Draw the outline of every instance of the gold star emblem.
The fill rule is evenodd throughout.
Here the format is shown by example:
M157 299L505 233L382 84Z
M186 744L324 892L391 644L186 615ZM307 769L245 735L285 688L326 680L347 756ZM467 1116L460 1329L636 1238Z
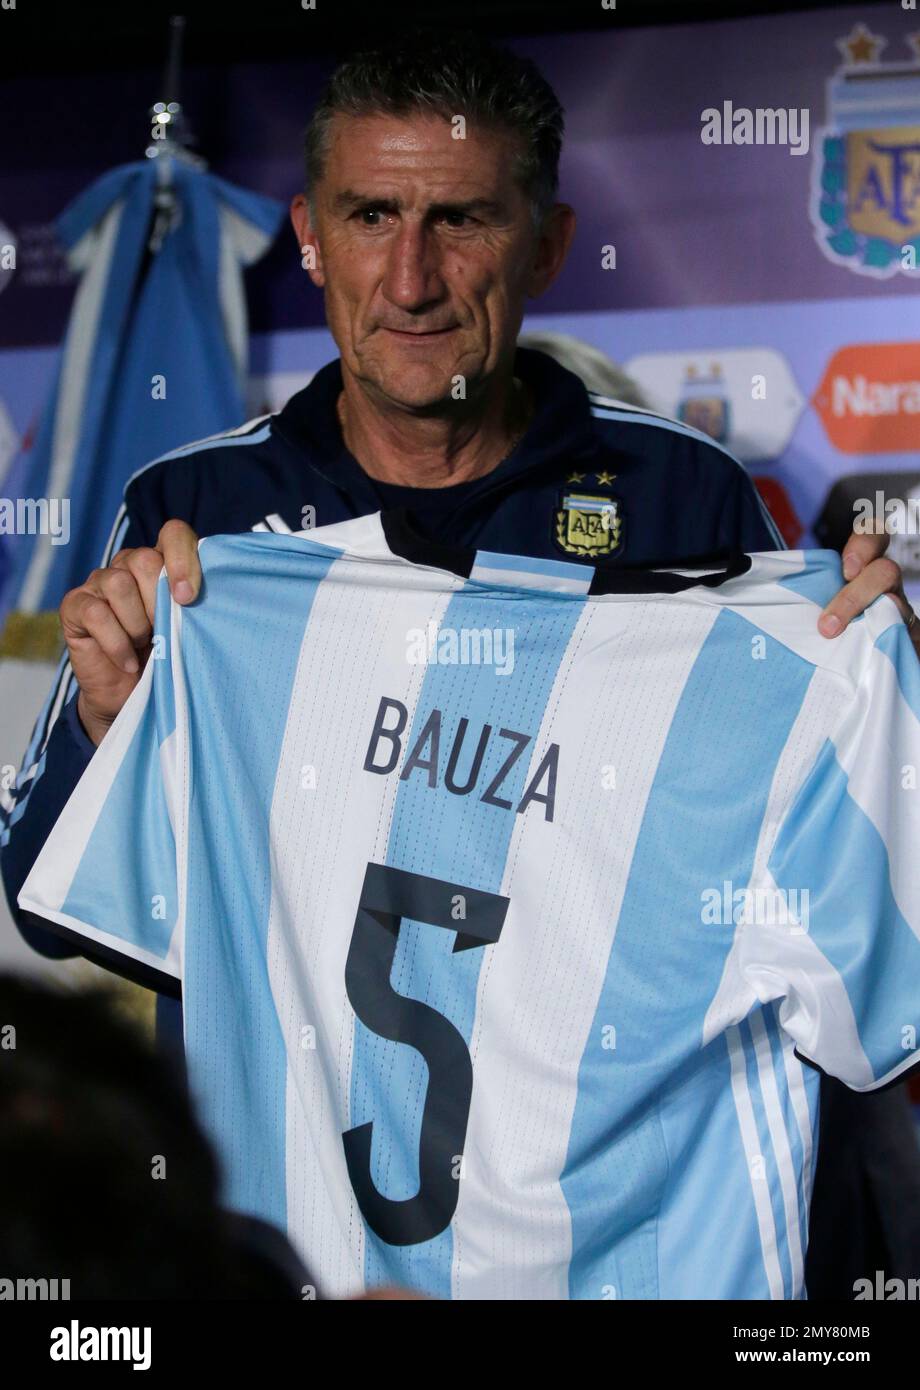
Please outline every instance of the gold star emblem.
M880 35L874 34L860 21L852 29L849 35L836 41L838 47L847 66L877 62L881 51L887 44L887 40Z
M611 485L617 475L611 474L605 471L597 474L597 484L601 486L607 486Z
M585 475L574 472L568 477L567 482L570 484L579 484L583 482Z

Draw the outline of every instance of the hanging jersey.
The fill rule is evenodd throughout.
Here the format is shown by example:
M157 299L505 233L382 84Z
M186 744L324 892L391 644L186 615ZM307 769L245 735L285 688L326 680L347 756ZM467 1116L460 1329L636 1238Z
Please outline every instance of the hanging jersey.
M815 1154L819 1067L863 1091L891 1082L914 1062L920 1012L920 790L920 671L895 605L883 597L832 643L816 632L816 614L842 581L833 551L739 554L715 572L611 569L432 546L399 514L375 515L308 533L213 536L200 542L203 597L187 609L173 603L161 576L151 660L60 816L18 900L99 959L159 988L182 989L189 1083L224 1166L227 1202L285 1228L328 1295L390 1281L450 1299L800 1298Z

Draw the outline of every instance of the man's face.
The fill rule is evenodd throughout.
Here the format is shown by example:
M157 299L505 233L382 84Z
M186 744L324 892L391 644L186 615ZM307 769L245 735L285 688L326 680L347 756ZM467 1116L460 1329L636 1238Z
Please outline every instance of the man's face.
M527 296L542 292L560 267L571 231L559 247L558 216L549 220L556 231L539 237L534 230L530 201L511 176L517 138L509 132L467 127L465 139L452 139L452 126L442 118L373 116L336 118L323 177L314 192L314 223L302 197L293 200L292 219L301 245L314 247L317 265L310 277L325 290L327 319L346 368L370 393L410 410L422 411L456 399L455 377L464 377L468 396L512 356Z

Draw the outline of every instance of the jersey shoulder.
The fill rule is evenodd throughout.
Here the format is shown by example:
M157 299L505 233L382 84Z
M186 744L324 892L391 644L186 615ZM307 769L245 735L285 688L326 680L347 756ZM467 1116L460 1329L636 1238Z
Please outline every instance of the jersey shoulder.
M760 552L752 554L749 572L707 593L708 600L725 607L755 628L775 639L813 667L836 674L855 687L873 649L888 630L901 625L900 613L889 596L881 595L837 637L825 638L816 625L822 611L844 584L841 554L829 549Z
M747 477L747 470L731 451L704 432L681 421L660 412L589 391L590 410L598 432L605 437L616 435L619 439L632 434L641 443L643 451L681 453L688 458L699 450L711 457L711 461L721 460L722 466L731 471L739 471Z
M659 412L589 391L588 396L595 428L604 443L639 460L664 468L681 470L675 479L669 476L669 486L673 483L695 490L705 483L707 492L714 490L716 494L733 494L739 499L747 495L748 510L760 518L763 532L776 549L784 550L787 544L746 468L730 450L704 432Z

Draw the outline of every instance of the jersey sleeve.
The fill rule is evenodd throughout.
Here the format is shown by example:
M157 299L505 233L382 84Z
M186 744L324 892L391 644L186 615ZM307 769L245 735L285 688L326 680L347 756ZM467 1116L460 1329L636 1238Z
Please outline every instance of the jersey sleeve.
M780 997L779 1019L801 1056L858 1091L871 1091L897 1080L920 1059L920 663L893 602L883 598L865 614L867 651L854 693L833 736L827 740L782 821L767 865L781 902L796 907L783 924L749 926L745 973L761 999Z
M100 745L47 838L19 894L18 903L22 911L43 920L90 958L145 986L178 995L181 972L181 946L177 828L184 811L179 794L182 730L177 727L175 689L179 615L163 574L158 587L152 650L141 678Z
M747 470L735 459L736 466L720 513L718 544L728 548L739 548L747 552L767 551L787 548L781 533Z
M73 944L26 919L16 903L25 880L51 830L96 751L77 716L77 685L66 650L61 658L47 696L36 719L13 786L0 789L0 869L13 920L27 944L46 957L65 958L79 953ZM119 550L149 543L143 530L127 503L121 504L99 565L105 568Z

